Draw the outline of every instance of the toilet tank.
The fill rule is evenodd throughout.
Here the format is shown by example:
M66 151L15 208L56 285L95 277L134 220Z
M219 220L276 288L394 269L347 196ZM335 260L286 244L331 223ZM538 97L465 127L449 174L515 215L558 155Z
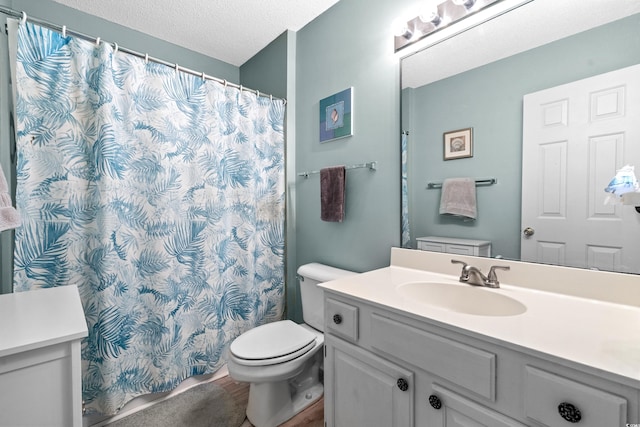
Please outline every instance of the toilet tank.
M317 330L324 331L324 301L323 289L317 286L320 283L338 279L350 275L358 274L357 273L317 263L310 263L302 265L298 268L297 273L299 279L303 318L305 323Z

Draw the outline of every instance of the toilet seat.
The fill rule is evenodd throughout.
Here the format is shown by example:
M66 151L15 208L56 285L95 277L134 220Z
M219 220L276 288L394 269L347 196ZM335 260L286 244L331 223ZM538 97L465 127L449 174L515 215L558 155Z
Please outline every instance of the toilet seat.
M230 351L235 358L237 363L249 366L259 366L272 365L289 361L301 356L315 347L317 335L290 320L284 320L263 325L252 329L239 336L230 344Z

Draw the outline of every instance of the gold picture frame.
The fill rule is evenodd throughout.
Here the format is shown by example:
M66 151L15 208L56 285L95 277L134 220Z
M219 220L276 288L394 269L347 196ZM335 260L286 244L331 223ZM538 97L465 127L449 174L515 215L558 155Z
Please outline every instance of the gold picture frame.
M449 160L473 157L473 133L472 128L467 128L443 133L444 147L444 160Z

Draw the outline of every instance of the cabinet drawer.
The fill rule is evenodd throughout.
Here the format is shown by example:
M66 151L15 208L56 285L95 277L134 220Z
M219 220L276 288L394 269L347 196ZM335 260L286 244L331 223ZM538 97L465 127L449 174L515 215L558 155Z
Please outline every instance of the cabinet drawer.
M419 240L418 245L418 249L427 251L442 252L446 252L446 249L444 244L429 242L420 242Z
M326 298L325 317L326 330L354 342L358 340L358 308L354 306L330 298Z
M530 366L526 366L525 375L524 405L526 417L550 427L567 427L571 422L563 418L560 413L560 405L564 405L566 417L571 417L567 410L567 403L579 411L579 425L586 427L625 426L627 417L627 401L623 398Z
M447 253L465 255L474 255L477 253L475 253L477 248L473 246L463 245L447 244L445 250Z
M372 338L372 346L376 349L431 372L452 383L487 399L495 401L495 354L484 351L384 317L373 313L371 318Z

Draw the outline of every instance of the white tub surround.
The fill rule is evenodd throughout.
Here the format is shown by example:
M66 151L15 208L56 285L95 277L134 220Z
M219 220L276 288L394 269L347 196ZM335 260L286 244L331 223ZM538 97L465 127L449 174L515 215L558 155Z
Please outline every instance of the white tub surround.
M84 314L77 287L72 285L61 287L0 295L0 392L0 425L41 425L67 427L82 427L81 365L80 342L88 333Z
M348 410L362 404L377 408L373 417L393 416L386 425L441 425L467 418L492 426L546 425L561 426L577 418L585 426L620 425L640 422L640 277L510 261L393 248L389 267L321 284L325 290L326 400L326 425L365 425L369 415ZM455 289L460 298L470 297L465 309L483 308L484 293L498 294L525 307L512 315L479 315L456 311L432 304L443 295L434 295L429 302L423 294L413 297L399 289L406 283L440 283L432 291ZM510 271L497 271L500 289L479 288L458 282L461 266L450 262L456 258L479 268L486 274L492 264L510 266ZM353 397L362 395L361 389L371 390L367 402L353 401Z

